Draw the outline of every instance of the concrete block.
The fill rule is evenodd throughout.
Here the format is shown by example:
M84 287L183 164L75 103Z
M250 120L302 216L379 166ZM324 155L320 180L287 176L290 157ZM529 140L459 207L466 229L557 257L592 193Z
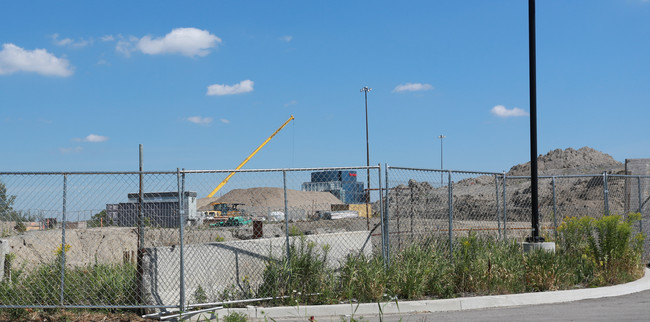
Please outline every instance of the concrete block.
M183 251L184 264L185 299L186 303L197 303L196 295L200 287L208 302L213 301L227 289L243 290L249 287L256 290L262 283L267 261L271 258L281 258L286 250L285 237L186 245ZM174 306L180 302L180 261L181 253L178 245L146 249L143 262L145 271L143 281L144 297L150 305ZM368 231L347 232L304 236L305 241L317 244L316 250L322 250L322 246L329 245L328 264L333 267L338 267L348 254L360 252L368 236ZM363 250L365 256L372 256L372 247L369 242ZM290 243L299 243L298 237L290 237Z
M526 253L540 249L543 250L550 252L555 252L555 243L553 242L524 242L522 243L523 247L523 251Z
M8 240L4 239L0 239L0 281L4 280L4 276L6 255L9 253L10 249Z

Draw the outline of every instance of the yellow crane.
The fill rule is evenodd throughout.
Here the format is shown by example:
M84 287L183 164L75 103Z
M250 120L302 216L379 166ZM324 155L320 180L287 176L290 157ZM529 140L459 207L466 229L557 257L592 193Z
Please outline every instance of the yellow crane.
M232 172L206 197L210 198L225 185L229 180L236 172L236 171L240 169L260 150L279 132L289 123L294 120L294 116L292 114L289 119L270 136L254 151Z

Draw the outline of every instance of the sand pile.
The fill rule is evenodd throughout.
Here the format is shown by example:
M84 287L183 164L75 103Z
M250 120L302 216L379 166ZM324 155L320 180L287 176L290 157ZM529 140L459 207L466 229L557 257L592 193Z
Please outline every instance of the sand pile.
M197 203L197 207L199 211L203 211L210 210L208 205L212 202L237 203L243 204L247 207L260 208L284 209L284 188L258 187L260 188L240 189L234 189L220 197L199 199ZM341 204L342 202L329 192L300 191L298 190L287 189L287 198L289 207L304 208L308 208L316 206L320 208L324 206L329 209L331 204Z

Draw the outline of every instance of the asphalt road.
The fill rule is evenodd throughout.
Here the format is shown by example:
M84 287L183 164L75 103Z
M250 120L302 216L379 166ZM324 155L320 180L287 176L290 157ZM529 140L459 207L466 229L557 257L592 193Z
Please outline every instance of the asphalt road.
M495 308L448 312L383 316L382 321L416 321L420 322L427 321L650 321L650 290L628 295L606 298L594 299L554 304L535 305L505 308ZM380 316L362 316L353 318L362 321L380 321Z

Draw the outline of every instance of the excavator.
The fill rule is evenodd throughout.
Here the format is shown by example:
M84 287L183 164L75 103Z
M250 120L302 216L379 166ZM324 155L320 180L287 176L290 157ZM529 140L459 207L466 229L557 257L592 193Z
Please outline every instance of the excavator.
M244 225L252 221L249 219L244 219L248 215L237 207L244 204L230 203L214 202L210 204L213 210L205 212L209 217L203 221L211 226L233 226ZM232 177L239 170L256 154L278 133L290 122L295 119L292 114L289 119L286 121L256 149L232 172L206 197L210 198L213 197Z

